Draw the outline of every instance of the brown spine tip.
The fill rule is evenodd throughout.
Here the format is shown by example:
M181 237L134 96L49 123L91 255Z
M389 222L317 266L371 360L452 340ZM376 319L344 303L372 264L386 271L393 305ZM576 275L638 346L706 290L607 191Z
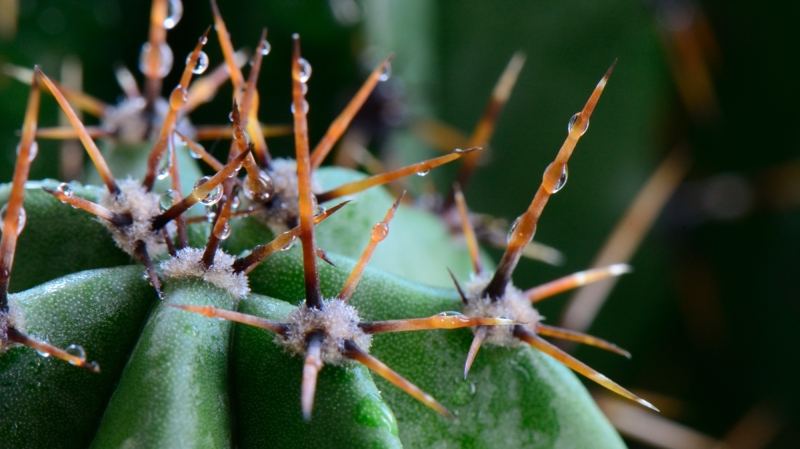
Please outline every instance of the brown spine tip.
M515 326L514 331L514 336L526 342L534 348L552 357L578 373L608 389L626 398L636 402L657 412L659 411L656 407L627 390L600 373L576 359L570 355L520 326Z
M614 264L605 267L586 270L574 273L530 289L523 293L533 303L540 301L566 291L578 288L585 285L600 281L607 278L632 272L632 268L626 264Z
M458 210L464 235L467 245L471 260L473 264L475 274L482 274L483 268L480 256L480 250L474 228L472 223L464 196L457 181L453 186L454 197Z
M630 352L610 342L596 337L579 332L547 325L540 323L536 323L536 332L542 335L572 341L585 344L616 353L629 359L631 358Z
M488 327L478 327L475 332L474 337L469 349L465 363L463 374L465 381L477 354L482 344L488 333Z
M345 184L332 190L317 195L318 202L324 202L347 195L358 193L372 187L385 184L390 182L413 174L426 173L432 169L439 166L458 159L475 151L481 150L482 148L477 147L466 149L456 149L450 154L413 164L403 168Z
M448 268L448 272L451 278L452 279L461 299L463 304L467 304L468 303L468 299L453 272Z
M301 392L301 408L304 420L308 422L311 418L318 375L323 366L321 355L322 340L324 337L321 333L315 332L310 334L307 339L306 354L302 375Z
M348 302L354 292L357 285L372 255L378 244L386 238L389 232L389 224L393 218L406 192L403 192L397 199L387 212L382 221L373 226L370 239L359 260L353 269L338 297L341 301Z
M266 168L270 165L271 159L265 138L258 119L258 92L256 87L264 54L263 49L266 44L267 30L263 28L252 63L250 72L247 81L244 95L242 101L243 126L247 129L248 133L253 141L254 149L254 154L260 164Z
M160 300L163 298L160 281L158 277L157 272L146 249L146 244L141 241L137 241L134 251L136 256L143 264L146 270L147 276L151 284L154 288Z
M495 85L490 98L469 140L468 146L473 147L477 146L486 147L489 143L495 131L500 114L508 100L526 59L524 52L518 51L512 57ZM479 163L480 154L475 153L464 158L457 176L457 182L461 185L467 186ZM447 203L452 204L452 194Z
M87 131L85 127L65 97L50 79L36 66L34 71L52 93L75 130L93 162L110 193L115 194L119 193L119 188L106 162L99 149Z
M514 270L525 248L533 237L540 216L551 195L561 189L565 180L564 175L567 163L576 145L585 131L591 115L604 89L608 79L616 63L616 60L607 71L594 90L587 101L582 111L578 113L565 141L562 145L554 160L545 170L543 179L531 203L525 213L521 215L512 233L506 250L490 282L485 289L483 293L495 300L502 296Z
M345 351L344 355L363 364L376 373L427 406L451 420L455 421L455 417L431 396L390 368L382 362L361 349L352 340L345 340Z
M353 98L351 100L342 112L331 124L326 133L311 153L311 165L313 171L319 168L321 164L330 151L347 129L351 122L380 81L387 68L394 56L390 55L376 67Z

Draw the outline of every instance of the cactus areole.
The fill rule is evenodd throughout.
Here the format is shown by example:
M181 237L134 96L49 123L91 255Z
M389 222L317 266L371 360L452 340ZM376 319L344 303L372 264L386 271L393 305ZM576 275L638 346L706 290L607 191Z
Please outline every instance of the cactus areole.
M510 276L534 233L547 199L566 183L566 165L608 80L610 69L579 114L528 209L513 226L505 254L494 271L485 268L464 199L457 186L439 211L422 210L380 185L463 157L460 181L465 183L480 148L488 143L491 130L474 139L472 147L369 178L350 170L320 166L376 85L389 77L391 57L380 63L316 147L309 146L306 95L312 65L301 56L299 35L294 36L291 62L293 127L297 159L272 159L266 143L271 128L259 122L258 73L270 46L263 33L247 76L214 0L214 32L205 31L188 57L179 84L161 99L162 81L178 59L165 41L167 32L181 19L181 1L153 0L148 42L141 48L142 87L122 68L117 74L127 98L116 108L53 81L41 69L15 71L31 85L13 182L0 187L3 232L0 247L0 448L362 447L625 447L570 368L644 406L649 404L545 341L542 336L572 339L626 354L624 350L597 338L545 325L531 303L555 292L629 271L624 265L589 271L525 292L510 284ZM96 186L47 180L28 181L28 170L37 153L36 137L49 134L80 139L99 175ZM190 123L187 115L229 80L235 86L229 122L221 132ZM525 59L515 54L483 124L491 129ZM67 129L37 129L39 102L50 100L51 93L71 122ZM232 140L225 160L216 160L195 140L225 138ZM219 41L224 58L219 68L205 73L210 63L203 48L212 38ZM447 269L467 286L429 287L431 278L447 276ZM443 217L458 215L462 218L467 247ZM73 107L101 117L100 127L85 127ZM381 244L404 251L376 255L378 269L366 265ZM134 153L107 151L116 145L136 149ZM433 270L408 269L423 259ZM214 175L201 177L200 164L208 165ZM358 201L346 205L338 199L355 195ZM95 139L105 140L102 152Z

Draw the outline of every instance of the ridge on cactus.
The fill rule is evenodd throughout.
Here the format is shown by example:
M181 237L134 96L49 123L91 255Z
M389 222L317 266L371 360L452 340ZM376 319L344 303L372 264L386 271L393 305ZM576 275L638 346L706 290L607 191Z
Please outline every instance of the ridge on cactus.
M211 63L205 51L210 26L199 38L173 91L164 99L159 96L173 59L165 34L181 19L181 1L153 0L148 41L142 49L140 65L146 81L141 89L127 70L116 71L126 98L115 110L81 92L67 89L34 67L15 175L5 200L0 265L0 446L17 447L390 447L497 443L475 419L485 416L511 441L540 441L544 445L619 447L623 444L575 376L555 359L627 398L654 407L542 339L543 335L590 344L629 356L626 351L602 339L544 324L530 304L562 291L631 271L625 263L573 274L522 293L510 283L512 272L529 246L547 198L565 185L567 161L584 130L611 71L607 72L581 113L572 118L569 135L529 208L514 225L502 259L491 277L481 258L475 219L470 217L458 182L433 211L411 207L379 187L356 200L330 206L326 203L461 159L459 182L466 183L478 165L478 150L488 146L500 111L508 99L525 57L514 54L471 138L438 157L369 177L321 166L378 84L389 77L392 55L378 64L314 149L309 145L306 94L312 65L300 55L299 36L295 35L291 63L293 126L276 128L260 124L258 81L263 57L271 51L265 29L261 34L246 78L215 0L210 4L225 63L198 81ZM433 288L416 279L406 279L366 266L396 216L392 229L409 248L434 226L455 232L456 217L462 226L475 276L465 288ZM98 172L102 188L55 182L28 183L28 169L36 154L36 137L79 138ZM27 289L9 294L12 263L26 219L36 236L68 228L70 238L30 245L32 254L16 260L17 267L42 266L33 276L23 269ZM212 96L229 78L233 86L229 125L214 127L193 126L186 116ZM72 127L36 130L40 83L55 97ZM296 160L271 157L266 137L293 131ZM441 271L464 251L450 240L428 255ZM196 142L204 138L231 139L226 159L218 159ZM469 368L477 360L469 381L480 383L480 402L461 399ZM109 147L135 144L137 163L127 167ZM52 267L57 276L47 277L47 256L64 251L77 261ZM74 107L102 117L101 127L84 126ZM333 237L351 243L346 256L325 249ZM183 156L181 143L214 171L203 177L197 161ZM344 232L328 230L331 215L349 221ZM100 246L95 266L81 262ZM96 137L110 146L100 149Z

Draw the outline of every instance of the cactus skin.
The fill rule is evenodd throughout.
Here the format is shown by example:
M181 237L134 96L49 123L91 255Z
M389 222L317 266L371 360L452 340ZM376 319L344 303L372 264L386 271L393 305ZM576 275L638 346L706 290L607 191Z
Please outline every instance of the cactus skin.
M259 445L337 447L429 447L433 444L488 447L501 443L542 447L622 447L622 443L573 374L553 360L530 349L490 349L476 364L470 382L457 381L470 337L468 330L377 336L373 352L460 414L458 424L442 419L381 380L374 381L362 366L327 367L322 372L313 421L308 425L299 418L299 359L281 352L266 332L181 314L158 303L147 318L156 296L142 278L143 270L113 244L106 231L91 218L52 199L35 201L40 192L33 189L25 202L29 224L22 236L39 227L42 236L65 232L51 244L36 238L21 244L14 270L15 288L11 304L40 303L46 317L56 319L41 328L39 336L62 346L80 342L102 366L109 385L121 381L116 392L93 387L99 378L52 359L42 359L30 348L14 348L0 356L4 413L0 441L8 447L104 447L129 443L152 447L226 446L255 447ZM435 216L409 210L405 219L400 213L383 251L362 280L353 302L365 319L409 318L458 309L458 300L444 268L450 266L462 279L470 269L466 249L452 242ZM320 243L339 268L322 267L322 287L327 297L337 293L372 227L386 209L389 193L377 189L374 201L366 199L347 208L338 225L320 225ZM255 294L239 302L240 310L273 319L283 316L303 295L299 252L294 250L272 257L249 276ZM224 352L234 332L230 362L236 381L229 387L227 361L217 353L210 367L194 366L198 378L170 384L169 374L147 378L146 374L157 367L136 352L150 347L168 360L178 360L190 344L200 353L208 351L207 338ZM232 301L213 287L199 283L165 283L166 301L179 294L181 302L233 307ZM98 404L79 417L62 407L59 411L49 406L56 394L23 388L32 385L51 385L71 392L79 375L84 381L86 399L67 404ZM270 240L270 232L253 218L242 219L225 245L233 253ZM116 314L93 325L89 310L72 308L65 293L82 288L77 298L139 311ZM177 411L182 404L177 390L203 388L202 394L218 398L219 405L193 414ZM164 323L189 326L190 333L216 327L215 332L197 332L197 339L168 338L150 342L150 329ZM127 343L90 334L111 325L134 333ZM113 298L92 292L102 281L126 287ZM201 246L205 226L193 226L193 246ZM190 430L208 422L219 440L210 443L208 432ZM31 393L15 403L7 388ZM160 397L178 408L153 407L153 400ZM194 160L183 161L183 173L197 172ZM46 366L41 372L20 372L24 366ZM359 176L341 170L331 178ZM434 252L424 242L444 244ZM57 371L57 382L42 373ZM29 332L37 331L35 320L29 320ZM57 329L63 329L64 339L55 340ZM50 261L53 254L65 255L65 259ZM122 364L135 351L123 374ZM100 271L83 271L99 267L117 267ZM139 440L130 440L132 435L145 435ZM154 421L160 426L149 435Z
M424 447L434 441L491 446L501 433L518 442L541 442L544 447L564 445L620 448L622 443L573 374L553 360L530 349L491 349L477 361L470 381L457 380L471 336L469 331L437 331L375 336L374 353L459 414L459 424L446 421L382 380L375 381L362 366L326 367L322 372L314 418L308 425L299 416L299 377L301 360L283 352L266 331L225 323L235 331L230 363L233 367L233 411L212 412L215 425L229 428L240 447L254 447L266 440L315 444L321 447L372 447L373 442L381 447ZM104 370L100 378L51 358L42 358L29 348L15 348L0 357L2 365L4 407L23 402L29 405L2 415L5 422L0 439L10 447L43 447L31 437L40 434L41 424L14 431L14 422L46 422L57 434L72 436L47 441L50 447L87 447L100 423L100 413L111 396L111 389L85 388L96 405L94 417L82 417L79 423L55 419L52 415L36 411L48 407L53 389L73 390L75 376L92 385L106 376L112 384L120 377L120 365L104 352L113 349L123 361L131 351L134 343L123 344L120 338L102 339L80 330L93 315L83 316L84 309L58 314L58 310L70 307L63 294L97 276L114 285L131 283L138 288L125 288L127 295L108 299L89 292L77 296L83 301L119 301L129 308L139 308L138 315L121 314L102 322L138 334L156 295L142 278L144 271L139 265L80 272L11 296L19 304L26 298L44 303L39 312L52 314L40 337L51 336L53 343L81 343ZM352 301L366 320L425 316L460 307L454 288L438 289L402 279L374 268L368 268ZM126 392L116 392L93 447L115 446L131 434L121 426L109 423L166 422L170 409L146 405L160 395L177 394L166 377L142 378L148 366L134 355L121 382ZM295 249L272 256L249 275L253 296L240 301L240 310L266 317L279 317L304 296L300 252ZM355 261L328 251L337 268L320 265L323 294L333 297L341 287ZM193 284L188 286L165 283L167 297L181 291L185 302L212 303L224 298L215 287ZM96 263L118 264L114 243L107 236L107 231L98 224L97 234L84 240L64 239L62 245L78 252L101 238L100 253L110 255ZM228 395L227 382L220 381L228 375L223 362L217 362L219 371L199 370L196 378L181 386L211 388L219 398ZM54 227L53 221L36 224L37 217L73 211L56 200L27 204L29 226ZM192 344L185 335L160 341L156 348L177 359L187 344L201 345L210 336L201 330ZM226 244L230 248L249 245L236 237L252 238L262 226L262 242L270 239L265 227L250 217L237 224L242 228L257 228L233 234ZM32 385L38 383L54 386L14 402L8 401L7 385ZM367 201L352 203L353 214L380 218L386 204ZM221 322L185 313L180 319L195 323L187 326L198 331ZM14 269L46 259L48 253L69 250L50 247L28 259L18 259ZM182 447L203 446L207 433L190 433L176 445ZM32 363L59 372L56 383L47 373L19 372L21 366ZM157 447L176 435L162 427L145 447ZM165 304L157 304L149 320L164 313L180 317L179 310L166 310ZM277 417L273 427L262 420L265 406ZM134 390L142 396L123 406L115 405ZM347 238L357 241L365 231L355 224ZM126 386L128 371L141 373L133 386ZM148 345L149 324L137 344L142 347ZM230 332L222 332L216 346L230 339ZM63 329L67 336L56 341L54 330ZM390 233L388 240L415 234ZM202 225L192 231L199 239L203 237ZM464 249L454 244L452 253L463 254ZM81 220L78 214L60 224ZM319 227L320 236L326 233L324 221ZM476 395L470 395L470 383L475 384ZM36 206L49 211L34 212Z

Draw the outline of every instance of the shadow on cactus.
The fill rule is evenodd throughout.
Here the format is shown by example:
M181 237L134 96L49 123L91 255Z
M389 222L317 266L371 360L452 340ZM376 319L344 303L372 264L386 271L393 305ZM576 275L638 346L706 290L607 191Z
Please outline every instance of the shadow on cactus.
M604 77L574 125L527 212L516 222L505 254L492 278L485 271L463 197L457 186L438 215L403 204L379 186L348 205L321 206L325 203L467 156L460 180L465 182L477 162L472 148L487 145L498 113L522 64L519 56L512 60L475 135L462 150L373 177L320 166L376 85L388 77L390 58L380 63L312 152L308 143L306 89L312 66L302 58L296 37L292 62L294 132L297 161L271 159L266 140L273 131L259 122L257 82L262 59L270 50L263 32L246 81L215 2L211 6L226 65L190 86L191 77L208 68L207 30L189 56L179 84L166 100L157 97L172 62L165 31L179 19L178 2L155 1L152 10L150 39L140 57L146 81L142 94L129 72L117 72L127 98L116 110L132 113L128 121L103 116L105 129L84 127L70 104L104 115L95 99L66 90L35 67L13 184L0 190L5 212L0 257L0 388L0 441L4 447L284 447L430 447L435 445L516 446L622 447L621 441L575 376L554 358L625 397L650 405L543 340L539 335L566 338L627 354L601 339L542 324L530 303L567 289L628 271L625 264L587 271L521 293L510 284L511 273L532 238L545 201L566 183L566 163L586 125L609 74ZM395 244L416 251L425 234L449 235L446 212L461 217L469 251L447 238L437 252L417 252L445 274L452 260L471 265L477 275L466 290L427 287L425 279L401 278L404 267L366 267L378 243L395 237ZM80 138L99 173L104 189L70 183L27 181L28 168L36 155L35 136ZM195 128L184 118L229 78L235 88L230 126ZM52 93L71 121L72 129L36 130L40 82ZM233 139L226 162L217 161L194 140L203 136ZM134 158L101 148L93 141L99 137L138 145ZM202 178L195 159L181 157L181 141L216 172ZM33 235L60 234L57 242L24 241L23 227ZM389 222L397 215L393 230L405 225L404 233L389 238ZM9 290L15 251L19 256L13 266L18 288ZM206 208L204 216L189 216L197 203ZM54 264L48 261L52 252L68 255ZM135 158L139 166L113 170ZM322 250L331 244L346 254ZM475 357L484 339L487 347Z

